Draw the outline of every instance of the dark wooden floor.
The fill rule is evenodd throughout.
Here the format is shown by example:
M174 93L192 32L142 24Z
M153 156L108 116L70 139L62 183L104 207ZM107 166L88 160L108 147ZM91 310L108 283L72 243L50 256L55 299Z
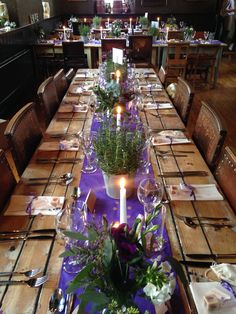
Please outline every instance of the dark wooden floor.
M190 131L192 130L201 105L201 101L203 100L212 106L219 115L221 117L222 123L227 131L227 135L226 140L224 144L232 146L236 150L236 56L233 56L231 60L225 57L223 57L221 64L217 88L213 89L203 90L196 90L193 105L188 123L188 127Z

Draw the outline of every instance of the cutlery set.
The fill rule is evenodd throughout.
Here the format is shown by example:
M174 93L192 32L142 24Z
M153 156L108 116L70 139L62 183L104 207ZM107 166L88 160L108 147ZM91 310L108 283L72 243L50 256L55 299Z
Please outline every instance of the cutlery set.
M22 240L24 241L29 240L50 240L54 238L55 233L55 229L40 229L36 230L28 230L30 231L24 230L2 231L0 231L0 242ZM49 233L53 233L53 236L52 234L50 235Z
M39 268L35 268L37 269L33 269L25 271L21 271L5 272L0 272L0 277L11 276L18 275L22 275L29 278L28 280L1 280L0 282L0 286L9 285L27 285L30 287L38 287L42 285L47 281L49 277L47 274L43 276L39 277L34 277L37 275L41 273L43 269Z
M60 313L64 311L65 314L69 314L72 312L74 300L75 295L73 294L67 294L65 300L62 289L58 288L56 288L52 294L49 303L49 311L53 313Z
M203 177L208 175L208 172L206 171L181 171L183 172L175 171L172 171L168 172L164 172L159 176L166 178L177 177L194 176L203 176Z
M59 158L61 159L53 158L37 158L36 161L38 163L53 163L57 164L62 163L74 163L72 164L80 163L78 162L84 159L82 157L78 157L76 158Z

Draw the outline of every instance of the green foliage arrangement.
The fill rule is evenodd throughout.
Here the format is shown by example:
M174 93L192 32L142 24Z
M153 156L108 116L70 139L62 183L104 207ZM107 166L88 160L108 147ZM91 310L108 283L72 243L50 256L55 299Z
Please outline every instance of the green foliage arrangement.
M114 105L118 100L120 92L120 89L118 85L114 82L114 84L110 83L108 84L106 89L101 88L98 84L93 90L97 98L97 102L99 105L96 110L97 112L101 112L112 111Z
M81 36L88 36L88 35L90 32L90 27L87 25L80 25L79 27L79 31Z
M130 174L135 173L140 166L141 161L140 156L142 152L145 142L144 136L142 132L138 130L133 130L127 126L128 127L123 127L117 130L115 122L113 126L111 121L104 121L101 126L97 134L96 141L95 139L94 147L99 166L102 170L104 172L109 175L110 174L118 175L123 174Z
M66 293L74 293L78 288L82 288L81 294L77 295L80 302L78 314L84 313L86 305L92 300L91 308L89 314L97 312L111 314L136 314L140 313L134 302L134 297L137 296L151 300L156 305L161 304L170 299L175 287L175 279L170 267L166 262L160 263L157 258L152 261L148 259L149 254L153 251L154 235L159 226L155 223L155 219L159 213L160 204L153 212L147 216L145 221L143 217L138 216L131 227L126 224L122 224L115 226L113 222L110 226L104 216L102 226L98 227L95 223L86 224L86 235L81 233L73 232L63 232L67 237L71 238L76 245L61 255L62 257L72 256L76 256L78 261L82 268L78 275L70 283ZM147 235L150 241L145 240Z
M142 26L143 27L147 27L149 22L148 18L144 16L140 16L139 18L139 22Z
M158 36L159 34L159 29L158 29L155 27L150 27L148 31L148 35L154 36Z
M177 30L178 28L177 21L175 17L174 16L170 16L172 17L167 18L166 25L166 27L170 27L168 28L172 30Z
M111 26L112 28L111 27L111 32L113 37L120 37L121 33L122 21L120 20L116 20L114 21L113 21Z
M95 16L94 16L92 21L95 28L97 28L101 25L102 19L101 17Z

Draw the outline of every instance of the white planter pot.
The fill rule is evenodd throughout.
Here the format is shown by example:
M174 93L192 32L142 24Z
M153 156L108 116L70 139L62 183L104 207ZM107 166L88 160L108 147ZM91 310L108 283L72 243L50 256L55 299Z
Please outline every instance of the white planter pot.
M126 190L126 194L127 198L131 196L134 190L134 175L131 175L131 176L127 174L125 175L107 175L107 174L103 172L103 176L106 190L107 195L112 198L117 199L121 198L120 197L120 180L121 178L125 178L126 183L125 186Z
M86 43L90 40L88 40L88 36L81 36L81 40L85 43Z

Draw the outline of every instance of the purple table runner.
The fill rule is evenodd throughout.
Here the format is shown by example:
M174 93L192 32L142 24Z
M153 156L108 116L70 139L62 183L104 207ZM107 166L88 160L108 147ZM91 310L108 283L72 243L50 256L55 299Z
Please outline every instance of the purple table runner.
M81 195L80 200L84 201L90 189L94 191L97 197L95 207L95 222L101 222L103 215L106 215L108 222L111 223L112 221L116 222L120 220L119 204L119 200L113 199L106 195L105 187L101 170L99 168L95 173L89 174L81 173L80 187L81 191ZM135 188L133 195L127 199L127 212L128 224L131 226L138 214L144 215L143 205L139 201L137 197L137 189L139 182L147 176L147 174L142 174L140 170L136 175L135 180ZM147 310L152 314L156 313L154 307L152 303L140 297L135 297L135 303L139 308L142 314ZM73 279L77 275L73 274L68 274L62 269L59 283L59 287L65 291L67 287L69 281ZM170 256L171 252L170 245L166 229L165 227L164 232L165 245L162 254L162 259L164 260L166 256ZM92 126L91 131L94 131L98 129L98 124L94 119ZM150 172L148 176L152 177L154 176L153 171L151 165L149 168ZM161 222L160 216L157 222L159 225ZM78 300L76 300L75 305L78 304ZM86 161L85 159L84 164L85 166Z

